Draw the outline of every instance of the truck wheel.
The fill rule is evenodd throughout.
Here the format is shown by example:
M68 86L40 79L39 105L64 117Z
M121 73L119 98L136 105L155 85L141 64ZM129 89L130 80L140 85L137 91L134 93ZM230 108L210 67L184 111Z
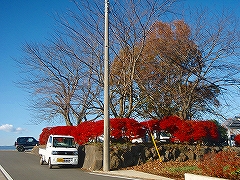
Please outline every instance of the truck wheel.
M51 158L49 158L48 163L49 169L52 169Z
M40 160L40 165L43 165L44 163L43 157L41 155Z

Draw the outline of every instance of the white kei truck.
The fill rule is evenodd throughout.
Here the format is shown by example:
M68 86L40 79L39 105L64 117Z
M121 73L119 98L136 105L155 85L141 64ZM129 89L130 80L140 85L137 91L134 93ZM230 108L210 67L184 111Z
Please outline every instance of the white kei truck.
M66 165L72 165L77 166L78 164L78 151L75 144L74 137L70 136L62 135L50 135L47 142L46 147L45 149L41 148L39 148L40 161L40 165L42 165L45 163L47 163L50 170L53 166Z

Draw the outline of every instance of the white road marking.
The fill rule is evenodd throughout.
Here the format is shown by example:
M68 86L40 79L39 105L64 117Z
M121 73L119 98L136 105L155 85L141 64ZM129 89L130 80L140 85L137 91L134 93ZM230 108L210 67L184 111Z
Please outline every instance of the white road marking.
M10 175L6 172L4 168L0 165L0 169L6 178L8 180L13 180Z

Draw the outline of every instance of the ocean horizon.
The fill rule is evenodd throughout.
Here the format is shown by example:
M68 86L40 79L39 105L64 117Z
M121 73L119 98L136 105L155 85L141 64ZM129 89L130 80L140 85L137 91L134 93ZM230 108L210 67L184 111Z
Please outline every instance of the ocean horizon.
M3 150L15 150L15 146L0 146L0 151Z

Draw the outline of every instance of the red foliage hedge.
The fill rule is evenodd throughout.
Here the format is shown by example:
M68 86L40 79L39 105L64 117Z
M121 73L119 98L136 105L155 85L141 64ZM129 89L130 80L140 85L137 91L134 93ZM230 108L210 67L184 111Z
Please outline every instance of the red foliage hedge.
M235 139L235 144L236 146L240 146L240 134L239 134L235 136L234 141Z
M118 139L122 137L127 137L131 140L133 138L140 137L144 137L145 133L151 132L155 130L158 131L163 130L167 131L182 142L189 142L203 140L213 141L217 141L219 137L219 134L217 126L213 121L189 121L183 120L176 116L169 116L171 117L166 117L161 120L150 120L138 123L140 122L133 119L125 118L118 118L110 119L110 134L112 138ZM40 144L46 144L48 136L51 134L72 135L75 139L78 144L84 144L91 140L95 139L99 136L103 135L103 131L104 123L102 119L98 121L87 121L83 122L77 126L60 126L45 128L42 131L39 138Z
M66 135L72 135L72 132L75 131L76 127L77 126L58 126L54 127L47 127L42 130L42 132L39 137L39 143L42 144L46 144L46 143L48 139L49 135L53 134Z
M171 133L175 138L179 139L179 141L184 142L204 141L218 142L216 141L218 141L220 137L220 133L218 132L218 128L215 122L213 121L192 121L194 120L189 121L183 120L178 117L174 116L170 116L172 117L167 117L162 119L160 122L160 128L165 130Z

